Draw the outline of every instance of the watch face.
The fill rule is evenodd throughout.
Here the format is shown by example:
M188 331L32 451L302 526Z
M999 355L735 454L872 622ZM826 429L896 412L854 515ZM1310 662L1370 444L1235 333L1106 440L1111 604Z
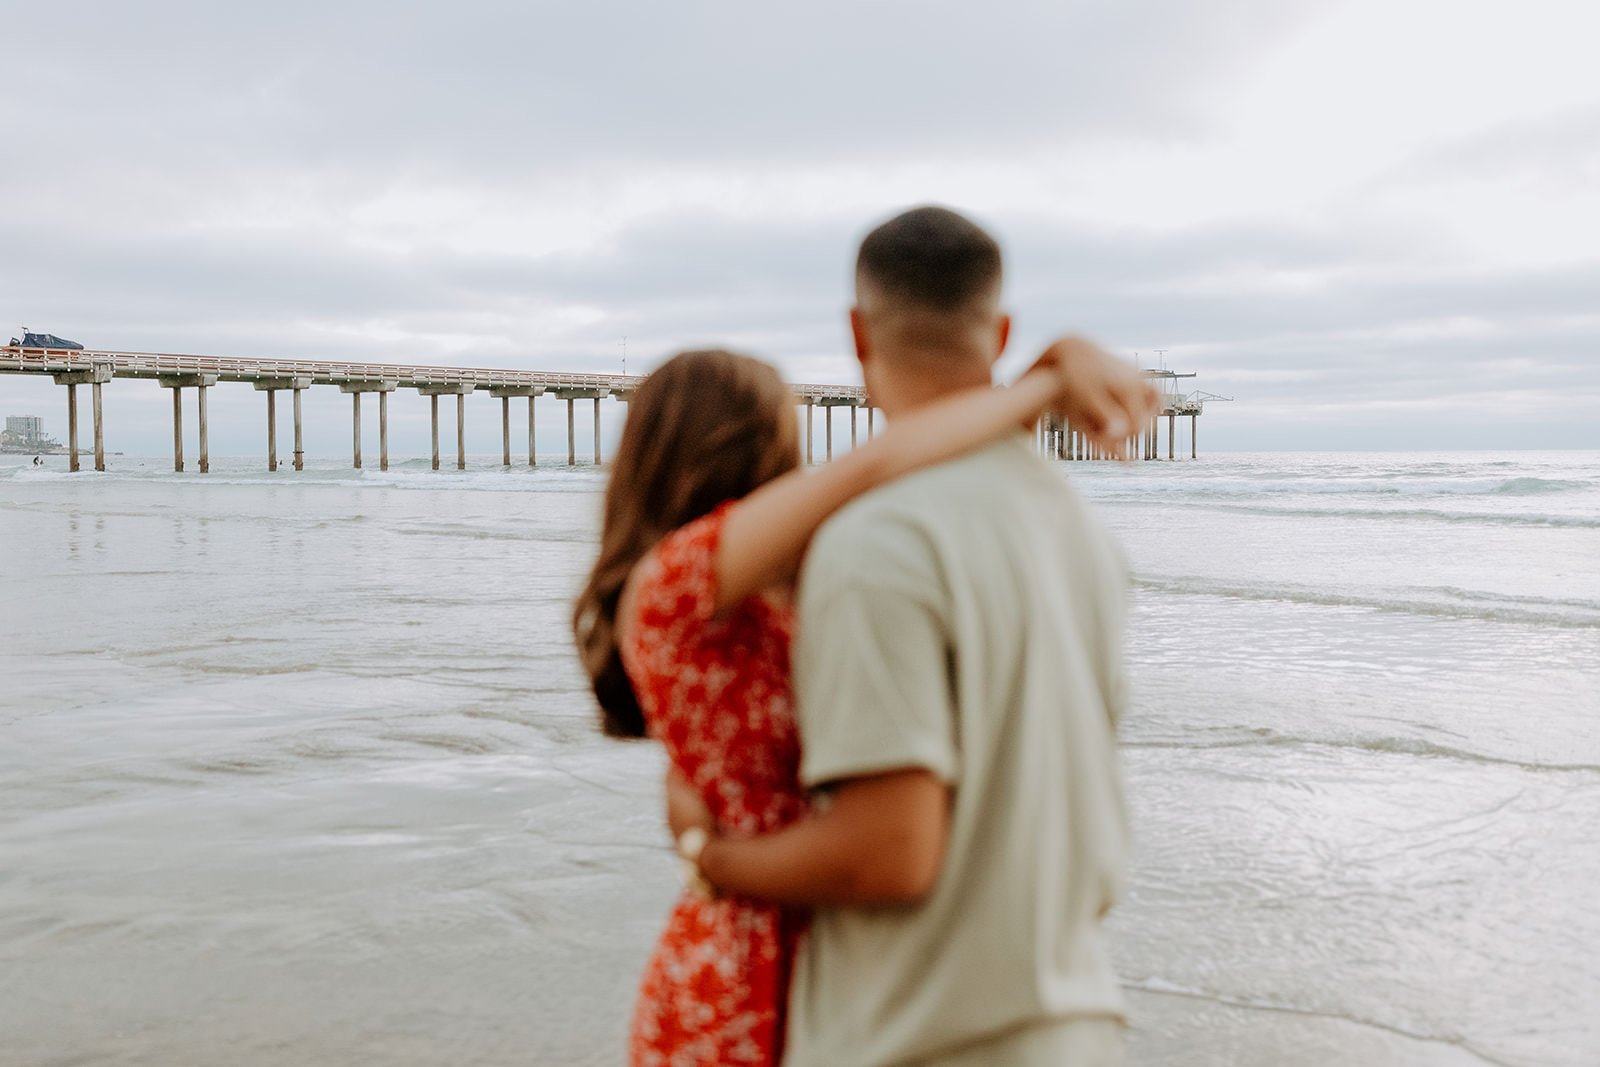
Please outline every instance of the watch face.
M679 836L676 843L676 850L680 856L691 862L695 862L708 841L707 831L700 827L691 827Z

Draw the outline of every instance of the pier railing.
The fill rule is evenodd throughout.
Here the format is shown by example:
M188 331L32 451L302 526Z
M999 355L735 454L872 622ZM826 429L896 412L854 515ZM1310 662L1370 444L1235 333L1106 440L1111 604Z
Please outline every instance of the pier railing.
M318 385L392 381L405 388L427 385L471 385L481 387L543 387L549 389L605 389L610 394L627 394L644 380L644 375L599 374L495 368L315 360L291 360L160 353L0 347L0 372L54 374L110 367L112 377L153 379L196 374L214 375L219 381L251 382L279 378L305 378ZM866 404L863 387L832 384L796 383L791 386L798 400L855 402Z

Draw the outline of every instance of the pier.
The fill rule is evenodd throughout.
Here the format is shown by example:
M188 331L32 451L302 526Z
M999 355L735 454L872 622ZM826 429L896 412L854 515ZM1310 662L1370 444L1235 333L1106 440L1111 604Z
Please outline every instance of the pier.
M1230 401L1231 398L1203 392L1180 392L1178 382L1197 377L1195 372L1181 373L1163 369L1147 369L1142 372L1157 385L1160 396L1158 411L1147 424L1125 442L1124 453L1127 458L1148 461L1161 460L1161 421L1167 422L1167 460L1176 460L1179 454L1177 443L1179 417L1189 418L1189 459L1198 459L1197 438L1198 419L1207 401ZM1093 461L1111 458L1106 450L1088 439L1083 432L1072 427L1068 421L1048 415L1038 423L1036 446L1041 455L1054 460L1075 461Z
M102 387L115 379L146 379L173 391L173 470L186 470L182 414L184 391L192 391L199 412L198 470L209 472L208 391L223 383L248 383L266 396L266 463L269 471L278 470L277 393L288 392L292 396L293 469L304 469L302 392L313 387L336 387L352 397L352 466L362 468L361 421L364 394L377 393L379 430L379 469L389 469L388 411L390 393L409 389L429 399L432 419L432 469L441 469L439 398L455 397L455 467L466 469L465 429L468 395L481 392L501 401L502 464L512 466L512 398L527 399L527 466L537 466L535 400L546 396L566 403L567 466L578 464L577 404L583 400L592 405L592 462L601 464L601 401L628 402L644 376L330 361L286 360L8 346L0 348L0 373L47 375L67 389L69 469L80 470L77 386L91 385L95 470L105 470ZM867 407L869 434L873 410L860 386L797 384L790 386L809 420L816 406L824 407L826 423L825 459L832 459L833 407L849 407L851 443L857 439L857 409ZM816 461L808 420L806 461Z
M192 390L198 413L198 472L209 472L208 391L223 383L248 383L265 395L266 467L278 471L277 394L286 391L292 398L293 470L304 469L302 393L313 387L335 387L351 397L352 467L363 468L361 424L364 395L377 393L380 471L389 469L389 395L406 389L430 400L433 470L441 469L440 397L454 397L455 468L466 470L465 428L468 396L480 392L500 401L503 467L512 467L512 399L527 400L527 466L538 466L535 436L537 399L548 397L565 403L568 467L578 464L577 403L592 404L592 463L601 464L601 402L608 399L626 404L644 376L333 361L288 360L10 346L0 347L0 373L47 375L67 390L69 470L80 470L78 386L91 387L94 470L105 471L103 387L117 378L153 381L172 392L174 471L184 472L183 394ZM1230 399L1203 393L1180 393L1177 385L1196 374L1146 369L1161 388L1161 412L1127 442L1126 455L1147 460L1160 459L1160 421L1167 420L1167 460L1177 459L1177 419L1188 417L1190 459L1197 458L1197 422L1206 401ZM875 434L875 411L861 386L792 384L795 404L804 410L806 463L817 462L815 408L823 408L822 460L833 458L835 408L848 410L850 447L859 441L858 414L865 407L867 440ZM1065 421L1048 415L1038 423L1035 445L1041 455L1054 460L1089 461L1109 458L1109 454Z

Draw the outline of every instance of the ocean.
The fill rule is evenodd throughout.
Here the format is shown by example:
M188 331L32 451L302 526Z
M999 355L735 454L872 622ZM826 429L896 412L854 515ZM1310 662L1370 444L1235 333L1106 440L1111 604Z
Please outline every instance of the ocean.
M594 551L603 474L590 468L503 469L481 456L465 474L409 459L386 474L328 462L268 475L260 458L214 460L211 475L174 475L163 458L112 457L112 472L67 475L63 460L0 459L0 1065L593 1065L620 1063L634 984L678 884L660 815L661 758L650 746L602 740L569 644L568 603ZM1210 454L1197 461L1059 465L1124 544L1136 578L1129 655L1135 699L1121 732L1136 850L1128 891L1109 922L1132 1013L1131 1063L1163 1066L1600 1065L1600 452Z

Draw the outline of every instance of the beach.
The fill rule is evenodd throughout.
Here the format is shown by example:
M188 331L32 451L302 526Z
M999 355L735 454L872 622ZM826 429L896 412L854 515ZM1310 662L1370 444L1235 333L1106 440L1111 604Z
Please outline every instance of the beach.
M604 741L570 646L569 602L595 550L603 473L589 468L503 469L481 456L460 473L397 457L390 472L352 471L330 458L269 476L260 458L213 458L211 475L175 475L163 458L116 457L105 475L0 456L0 584L7 596L0 660L0 1064L609 1064L619 1062L636 978L678 886L660 811L661 758L650 745ZM1135 865L1109 925L1132 1016L1131 1063L1159 1065L1592 1065L1600 1056L1600 451L1415 453L1216 453L1193 463L1058 464L1124 545L1136 581L1128 657L1135 699L1120 732L1135 839Z

